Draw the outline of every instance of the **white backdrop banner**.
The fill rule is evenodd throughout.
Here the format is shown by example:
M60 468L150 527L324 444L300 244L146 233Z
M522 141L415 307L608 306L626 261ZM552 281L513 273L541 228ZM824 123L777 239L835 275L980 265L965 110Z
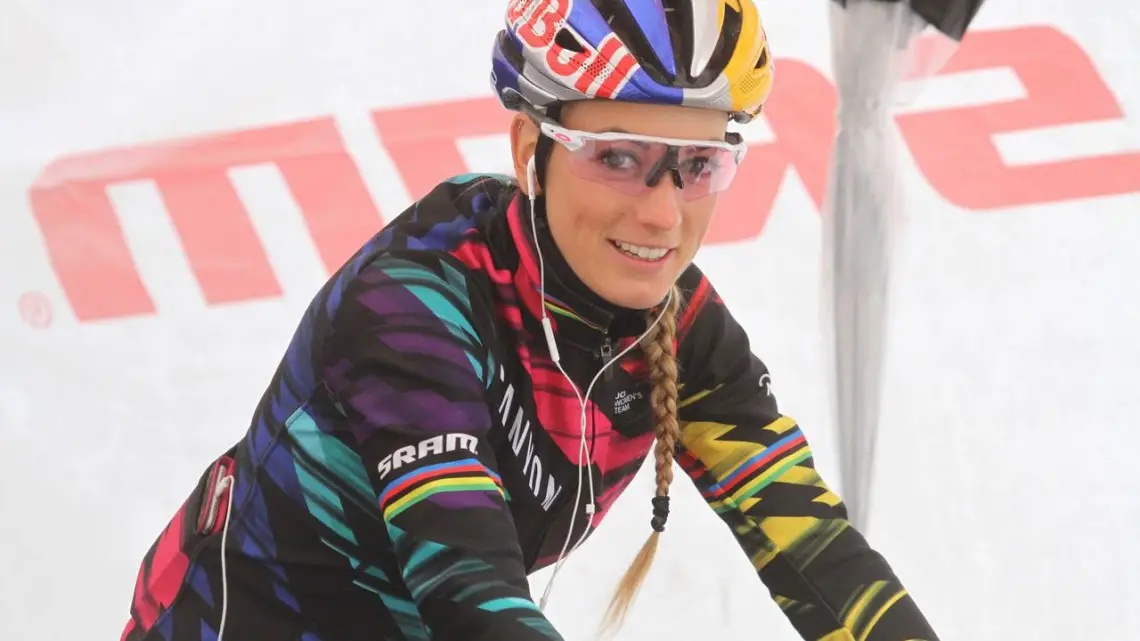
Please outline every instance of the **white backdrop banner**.
M138 563L209 460L241 436L309 298L350 252L436 182L458 173L509 168L504 112L489 92L490 49L506 3L447 0L396 3L326 0L318 3L11 0L0 7L0 489L0 639L116 639L125 624ZM1140 82L1140 14L1125 0L1009 1L987 4L960 48L896 117L906 214L892 269L891 311L868 537L888 558L944 639L1136 640L1140 622L1140 430ZM776 85L764 117L746 128L750 154L699 258L770 367L782 406L813 439L824 476L840 487L820 318L821 210L836 125L827 1L760 4L777 59ZM692 488L682 485L659 558L621 639L797 639L727 532ZM622 499L601 531L565 566L549 614L568 640L591 638L612 588L644 537L644 509ZM647 467L631 494L642 498L652 482Z

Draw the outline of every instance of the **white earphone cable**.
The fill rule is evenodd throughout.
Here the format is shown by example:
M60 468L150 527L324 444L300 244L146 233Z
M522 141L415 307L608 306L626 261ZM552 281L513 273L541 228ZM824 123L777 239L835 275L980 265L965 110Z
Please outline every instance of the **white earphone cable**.
M223 637L228 613L228 587L226 553L226 548L234 498L234 477L231 475L220 478L217 493L219 497L222 491L228 492L226 512L220 544L222 601L222 608L217 641L223 641Z
M561 364L553 329L545 305L545 266L537 234L535 181L535 158L532 154L527 166L527 178L531 228L535 238L535 246L539 269L541 322L552 360L570 385L580 404L580 436L578 458L578 478L574 504L566 538L551 576L540 600L539 607L544 610L551 594L556 577L568 558L584 541L589 531L589 522L583 529L577 541L570 547L581 500L583 473L588 469L592 462L587 436L587 426L586 405L594 386L606 370L621 359L641 342L663 318L668 305L663 306L662 311L643 334L601 367L588 386L584 396ZM592 518L596 510L596 497L592 474L588 474L589 501L585 507L586 518ZM667 296L672 296L672 290Z

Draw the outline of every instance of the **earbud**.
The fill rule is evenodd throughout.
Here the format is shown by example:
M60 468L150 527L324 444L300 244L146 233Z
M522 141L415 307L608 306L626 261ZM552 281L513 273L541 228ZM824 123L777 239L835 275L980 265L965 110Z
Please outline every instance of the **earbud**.
M531 155L528 161L527 168L527 178L528 194L532 201L535 197L535 186L536 174L535 155Z

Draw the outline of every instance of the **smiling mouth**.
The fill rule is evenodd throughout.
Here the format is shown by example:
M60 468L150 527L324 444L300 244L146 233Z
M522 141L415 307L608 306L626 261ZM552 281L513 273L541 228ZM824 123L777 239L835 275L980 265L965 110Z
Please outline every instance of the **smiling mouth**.
M672 248L650 247L636 245L620 241L611 240L610 243L621 252L633 258L651 262L661 260L671 252Z

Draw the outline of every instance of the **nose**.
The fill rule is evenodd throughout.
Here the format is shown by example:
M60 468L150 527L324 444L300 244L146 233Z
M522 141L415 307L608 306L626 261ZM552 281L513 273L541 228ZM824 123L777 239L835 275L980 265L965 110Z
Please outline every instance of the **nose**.
M681 225L682 213L680 192L671 179L666 175L666 179L659 181L649 192L639 199L634 211L636 220L643 225L661 231L670 231Z

